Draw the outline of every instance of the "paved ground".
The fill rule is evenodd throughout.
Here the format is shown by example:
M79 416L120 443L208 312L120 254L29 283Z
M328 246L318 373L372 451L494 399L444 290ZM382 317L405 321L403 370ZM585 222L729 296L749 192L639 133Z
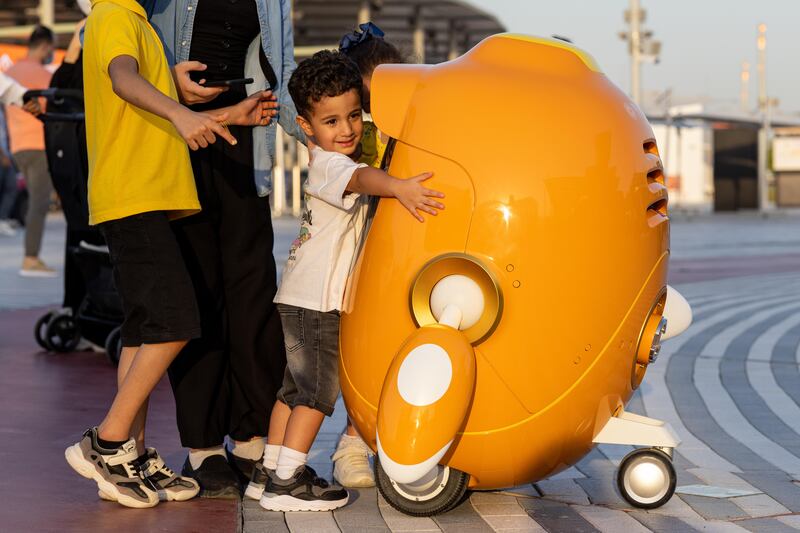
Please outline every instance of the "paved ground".
M113 523L116 530L217 531L243 529L245 533L280 531L570 531L753 531L776 532L800 530L800 218L738 215L674 220L672 238L673 258L671 280L691 302L696 321L684 335L667 343L628 410L668 421L684 440L675 457L680 493L661 509L647 512L633 510L622 501L613 488L614 468L630 448L622 446L600 446L573 468L549 480L501 492L475 493L459 509L433 519L405 517L387 506L373 490L357 491L351 504L335 513L268 513L248 501L240 508L232 504L198 501L160 506L164 514L124 510L94 500L91 485L73 477L56 452L73 438L71 428L89 425L97 415L96 402L113 391L113 373L99 354L54 356L37 353L28 331L39 310L19 311L59 300L59 280L23 280L15 275L21 245L18 239L0 239L0 310L0 349L0 456L7 465L0 488L0 531L101 530ZM174 436L172 399L162 386L150 410L158 413L151 429L172 465L178 467L182 458ZM343 424L344 410L337 409L312 450L312 464L325 475L330 475L330 454ZM293 220L277 220L276 256L284 258L296 224ZM35 481L26 480L27 462L14 460L24 450L36 446L43 459ZM50 221L46 256L54 265L59 263L59 220ZM35 491L37 501L55 502L31 515L29 503ZM34 435L32 417L47 427L44 435ZM171 522L159 522L157 516L170 516Z

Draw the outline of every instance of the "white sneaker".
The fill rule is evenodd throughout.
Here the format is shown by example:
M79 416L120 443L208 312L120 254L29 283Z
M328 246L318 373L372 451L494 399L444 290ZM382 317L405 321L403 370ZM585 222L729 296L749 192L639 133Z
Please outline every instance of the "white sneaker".
M38 258L24 257L23 264L19 274L24 277L53 278L57 276L57 272L48 266Z
M334 470L333 475L336 481L344 487L355 488L374 487L375 483L373 471L370 465L370 457L373 453L360 437L354 437L343 434L340 439L335 452L332 456L334 463Z
M8 220L0 220L0 235L12 237L16 236L17 232L16 230Z

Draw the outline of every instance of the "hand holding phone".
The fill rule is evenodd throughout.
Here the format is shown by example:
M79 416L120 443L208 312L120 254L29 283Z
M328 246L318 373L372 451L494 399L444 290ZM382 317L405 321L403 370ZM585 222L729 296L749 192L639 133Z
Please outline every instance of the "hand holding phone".
M206 81L202 86L209 87L226 87L241 86L253 83L254 82L253 78L240 78L238 79L222 80L210 81Z

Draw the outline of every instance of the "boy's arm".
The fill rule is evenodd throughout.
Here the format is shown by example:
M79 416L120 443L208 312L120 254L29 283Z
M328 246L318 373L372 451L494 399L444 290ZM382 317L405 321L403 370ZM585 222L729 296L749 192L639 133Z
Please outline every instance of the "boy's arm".
M139 75L137 59L128 55L119 55L111 60L108 66L108 70L114 92L125 101L137 107L170 121L193 151L216 142L216 135L221 136L234 146L238 142L221 123L227 119L227 114L222 114L213 118L207 114L193 112L161 92Z
M406 179L400 179L393 177L381 170L371 167L360 167L354 171L347 186L346 191L377 196L397 198L410 213L421 222L425 221L418 211L422 211L434 216L438 214L437 210L444 210L444 205L433 198L444 198L445 194L425 187L423 183L434 175L428 172Z

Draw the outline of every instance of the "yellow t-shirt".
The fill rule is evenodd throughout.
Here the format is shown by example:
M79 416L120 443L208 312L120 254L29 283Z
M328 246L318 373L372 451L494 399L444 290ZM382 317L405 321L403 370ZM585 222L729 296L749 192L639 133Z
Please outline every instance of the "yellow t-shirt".
M369 121L364 121L364 128L362 138L360 143L361 151L361 155L358 162L363 163L376 168L380 168L387 145L382 142L380 132L375 124Z
M85 28L83 58L86 124L89 166L89 199L90 221L92 225L149 211L169 211L170 219L199 212L200 208L187 145L170 122L127 103L114 93L108 70L111 61L121 55L129 55L138 61L140 75L160 91L177 101L178 95L160 39L149 23L145 11L136 0L92 0L92 9Z

